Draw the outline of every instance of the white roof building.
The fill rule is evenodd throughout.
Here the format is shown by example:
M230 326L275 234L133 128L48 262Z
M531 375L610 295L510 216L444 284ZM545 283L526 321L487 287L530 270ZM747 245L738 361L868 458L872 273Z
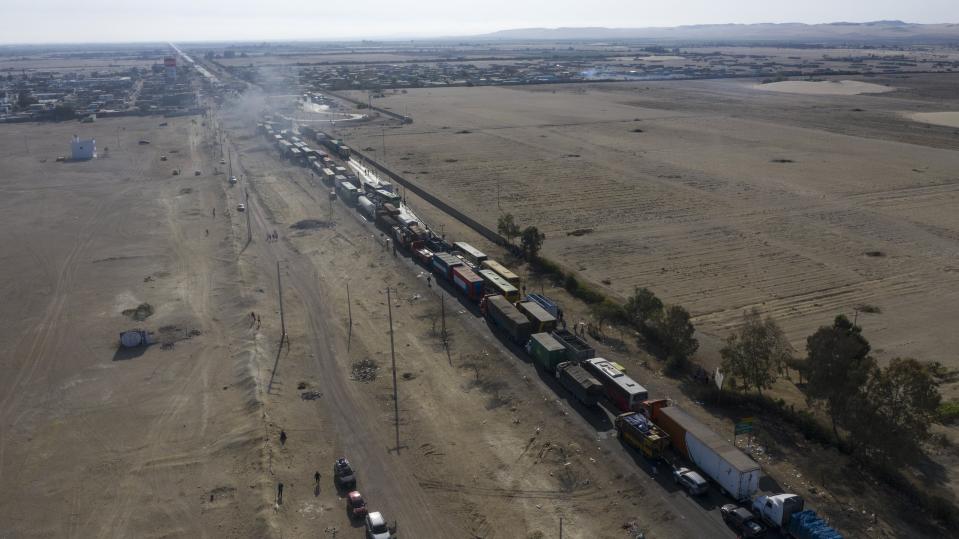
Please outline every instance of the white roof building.
M96 152L95 139L87 139L83 140L75 135L71 144L71 156L73 160L89 160L97 157Z

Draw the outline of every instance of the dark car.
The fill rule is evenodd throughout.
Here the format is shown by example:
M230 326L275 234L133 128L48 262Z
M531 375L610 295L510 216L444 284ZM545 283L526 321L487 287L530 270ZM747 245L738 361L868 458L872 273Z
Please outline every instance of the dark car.
M357 491L352 491L347 494L347 508L348 514L351 519L357 519L365 517L368 512L367 506L365 501L361 494Z
M355 473L346 457L336 459L333 467L334 479L337 486L341 488L348 488L353 489L356 485L356 478Z
M720 508L721 514L725 522L744 537L759 537L764 535L767 529L748 509L731 504L727 504Z

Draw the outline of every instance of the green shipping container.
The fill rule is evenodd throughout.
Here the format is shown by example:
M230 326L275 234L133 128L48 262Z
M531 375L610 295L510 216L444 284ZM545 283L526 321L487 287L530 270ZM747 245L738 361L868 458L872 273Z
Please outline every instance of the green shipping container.
M554 372L558 364L567 360L567 351L563 344L547 333L537 333L532 335L526 347L528 352L534 359L538 363L549 372Z

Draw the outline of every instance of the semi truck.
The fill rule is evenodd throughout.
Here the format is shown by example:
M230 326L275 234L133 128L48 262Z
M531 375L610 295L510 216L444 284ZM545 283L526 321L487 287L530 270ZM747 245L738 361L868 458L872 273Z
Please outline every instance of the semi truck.
M484 280L464 265L460 265L452 268L453 282L468 298L475 301L479 301L483 295L483 290Z
M587 342L570 331L563 329L558 329L552 332L553 337L563 344L567 348L570 360L583 360L590 359L595 357L595 350L586 343Z
M784 493L785 494L756 496L752 504L752 511L772 528L779 530L786 535L795 539L842 539L842 535L831 527L814 511L805 509L803 499L800 495Z
M658 426L668 434L672 445L676 452L693 463L709 477L715 481L729 496L738 501L748 500L757 490L761 472L759 465L744 453L699 421L677 406L671 406L667 400L661 399L644 402L644 413Z
M496 326L500 328L517 344L523 345L530 339L530 321L520 312L504 297L498 294L485 296L481 304L481 310L487 318Z
M574 362L564 362L556 365L556 376L562 386L572 393L580 402L589 407L595 406L603 394L603 386L583 368Z
M554 373L557 365L567 360L566 348L548 333L540 332L532 335L526 346L526 350L534 360L550 373Z
M644 415L636 412L627 412L616 417L614 424L620 439L641 452L647 459L661 459L669 444L669 436Z

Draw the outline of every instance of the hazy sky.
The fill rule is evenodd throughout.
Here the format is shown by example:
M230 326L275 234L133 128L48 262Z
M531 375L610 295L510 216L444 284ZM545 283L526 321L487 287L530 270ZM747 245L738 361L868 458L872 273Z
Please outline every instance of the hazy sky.
M221 40L334 39L372 37L420 37L465 35L522 27L591 26L632 27L717 23L869 21L883 19L897 19L920 23L959 22L959 0L525 0L416 0L99 0L0 0L0 43Z

